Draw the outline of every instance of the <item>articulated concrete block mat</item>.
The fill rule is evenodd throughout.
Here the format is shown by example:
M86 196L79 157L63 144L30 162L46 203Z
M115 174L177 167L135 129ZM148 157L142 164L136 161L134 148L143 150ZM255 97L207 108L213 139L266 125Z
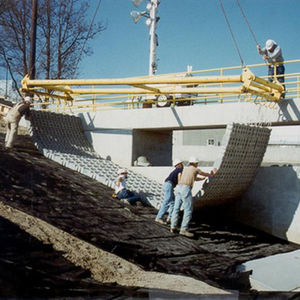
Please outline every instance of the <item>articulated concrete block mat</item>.
M253 180L260 166L268 144L271 130L265 127L254 126L239 124L231 124L227 126L226 132L223 138L222 143L223 150L219 159L215 162L214 167L218 169L218 171L215 176L204 183L201 190L196 194L196 199L202 198L195 204L198 206L210 204L217 204L227 199L235 199L240 197L247 189Z
M33 111L33 118L30 129L29 129L36 147L47 157L63 165L86 175L112 188L114 187L117 171L121 166L99 156L89 143L86 137L79 117L39 111ZM220 158L216 161L214 166L218 169L217 174L209 181L204 183L203 190L199 190L196 196L197 199L202 193L201 200L196 204L199 205L209 203L213 204L220 201L239 197L248 187L254 178L263 158L268 142L270 134L270 129L254 126L235 124L227 125L227 129L222 142L223 148L223 152ZM129 170L128 187L141 195L145 202L158 209L163 199L163 193L162 184Z
M115 182L117 175L117 171L121 166L99 156L88 141L85 136L80 117L39 111L33 111L33 117L29 131L37 148L47 157L63 165L88 176L114 189ZM140 194L143 199L146 203L158 208L163 198L162 184L141 175L128 170L128 188Z

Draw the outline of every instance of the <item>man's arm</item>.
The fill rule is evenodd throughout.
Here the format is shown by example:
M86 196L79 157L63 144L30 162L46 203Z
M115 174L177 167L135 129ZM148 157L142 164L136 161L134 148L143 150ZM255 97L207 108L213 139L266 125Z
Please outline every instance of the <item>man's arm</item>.
M116 182L116 186L119 187L122 181L122 177L118 177L118 178Z
M203 177L199 177L197 176L195 180L196 181L200 181L206 179L207 176L208 177L212 177L216 174L217 170L217 168L213 168L210 173L203 172L203 171L199 169L197 169L201 172L197 173L201 175L206 177Z
M261 48L260 45L257 45L257 47L258 53L263 57L261 58L269 62L270 63L271 61L268 55L268 50L267 52L266 48Z
M195 180L196 181L201 181L206 179L206 177L199 177L197 176Z
M197 170L199 170L198 174L203 175L201 176L210 177L214 175L211 173L207 173L199 169Z
M178 172L177 179L178 184L181 178L182 172L180 172L179 174Z
M262 56L267 55L267 51L266 48L261 48L261 46L259 45L257 45L257 49L258 53Z

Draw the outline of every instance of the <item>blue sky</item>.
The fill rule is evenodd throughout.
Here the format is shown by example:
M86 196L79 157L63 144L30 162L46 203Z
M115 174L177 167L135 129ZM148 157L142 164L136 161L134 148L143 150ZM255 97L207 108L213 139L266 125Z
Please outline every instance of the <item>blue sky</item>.
M192 65L194 70L222 67L237 66L241 64L218 0L161 0L158 12L160 19L157 28L159 43L157 50L158 64L157 74L186 71L187 65ZM148 74L149 49L149 32L143 18L135 25L130 15L130 10L144 10L148 1L144 0L139 8L135 8L130 0L102 0L96 19L106 25L107 29L100 34L90 45L94 52L92 56L85 58L79 66L82 78L112 78L132 76L142 76ZM285 60L300 59L300 43L299 39L300 21L299 15L300 7L300 0L239 0L258 42L263 46L267 38L273 39L282 47ZM256 50L256 44L244 20L235 0L221 0L225 9L245 64L254 64L263 62ZM91 19L99 0L90 0L91 6Z

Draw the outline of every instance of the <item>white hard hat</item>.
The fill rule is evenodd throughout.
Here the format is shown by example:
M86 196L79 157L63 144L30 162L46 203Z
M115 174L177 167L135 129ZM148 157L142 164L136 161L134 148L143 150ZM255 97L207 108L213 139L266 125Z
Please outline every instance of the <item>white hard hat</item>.
M31 97L27 96L24 98L25 103L26 102L30 102L31 104L32 100L31 102Z
M137 166L150 166L150 162L148 161L147 157L143 156L139 156L137 159Z
M182 163L182 160L181 160L177 158L176 158L173 163L173 166L177 166L178 164Z
M128 173L127 170L123 169L119 169L117 172L117 174L121 175L120 174Z
M269 40L266 41L266 49L269 50L276 44L274 40L269 39Z
M189 163L199 163L199 161L195 156L194 158L193 156L189 158Z

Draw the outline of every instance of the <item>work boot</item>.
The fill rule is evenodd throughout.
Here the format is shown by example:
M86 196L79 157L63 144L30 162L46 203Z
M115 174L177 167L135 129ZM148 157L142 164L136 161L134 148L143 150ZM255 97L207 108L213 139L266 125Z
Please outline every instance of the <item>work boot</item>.
M137 208L138 207L143 207L144 205L142 202L138 201L136 203Z
M194 237L194 234L186 230L182 230L182 228L179 233L179 234L190 238Z
M155 221L156 222L163 225L166 225L166 222L162 219L156 218Z
M172 228L171 226L170 231L172 233L176 233L180 230L178 228L174 227Z
M122 204L126 204L130 205L130 203L128 199L124 198L125 199L121 199L120 202L124 203Z
M166 223L169 224L171 223L171 218L167 218L167 219Z

